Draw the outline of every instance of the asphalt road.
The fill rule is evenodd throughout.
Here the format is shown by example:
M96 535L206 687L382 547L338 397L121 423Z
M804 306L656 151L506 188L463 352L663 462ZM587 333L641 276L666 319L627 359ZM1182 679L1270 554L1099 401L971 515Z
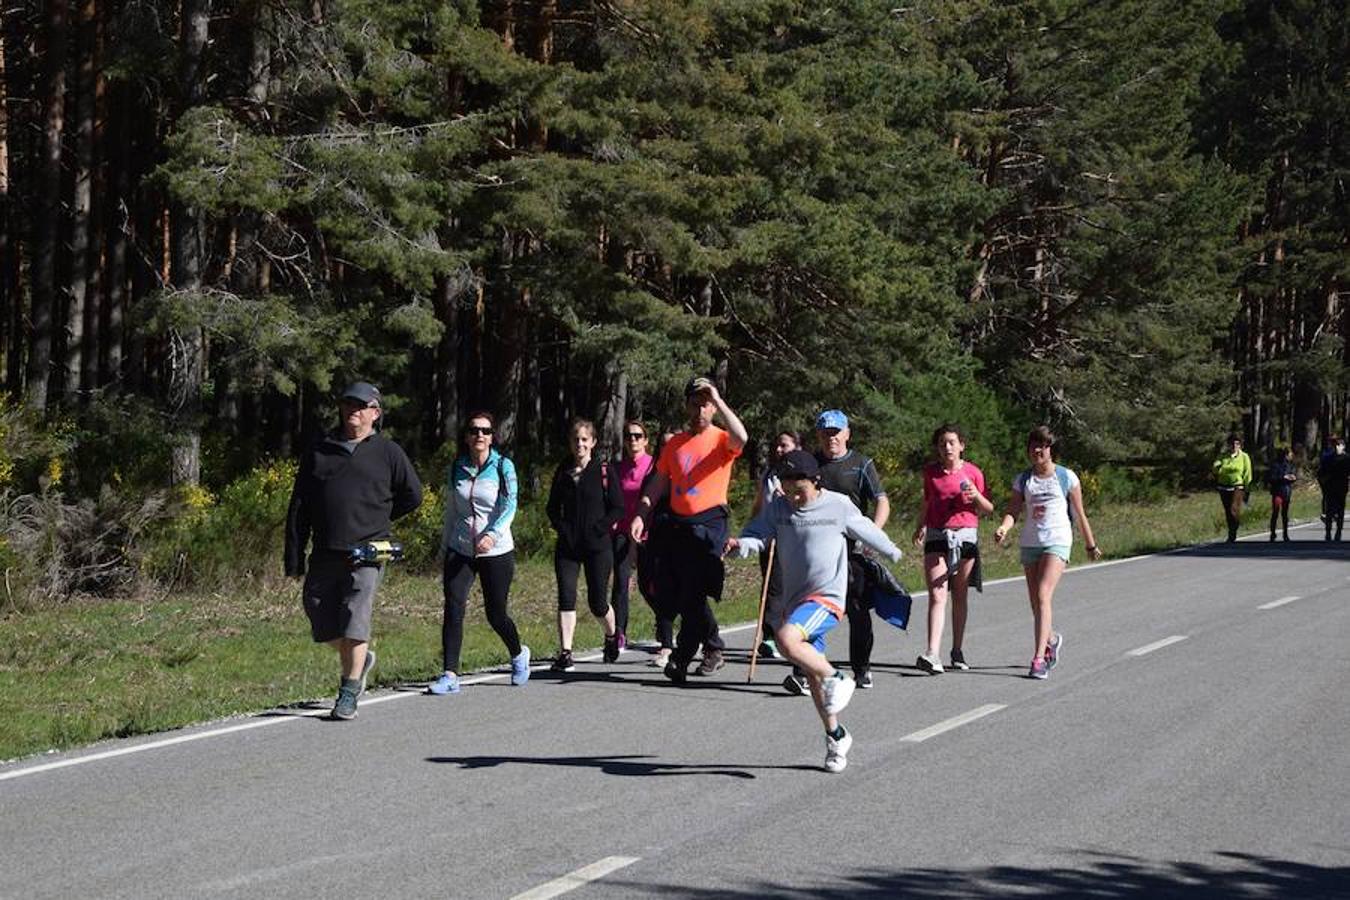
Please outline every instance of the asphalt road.
M309 710L288 710L0 766L0 897L511 897L515 896L668 897L1350 897L1350 543L1330 546L1302 527L1289 545L1252 540L1070 571L1057 593L1055 625L1067 635L1061 664L1044 683L1025 679L1032 626L1021 580L991 585L975 599L965 649L973 671L926 677L913 667L923 628L922 596L909 635L879 623L875 690L859 692L842 717L857 739L845 773L822 772L823 736L809 701L782 692L780 663L761 666L755 685L745 684L746 629L728 635L734 662L712 679L673 688L634 650L613 667L590 661L563 682L539 672L525 690L491 678L444 699L389 691L366 699L356 722L330 723ZM843 627L829 639L836 656L847 652Z

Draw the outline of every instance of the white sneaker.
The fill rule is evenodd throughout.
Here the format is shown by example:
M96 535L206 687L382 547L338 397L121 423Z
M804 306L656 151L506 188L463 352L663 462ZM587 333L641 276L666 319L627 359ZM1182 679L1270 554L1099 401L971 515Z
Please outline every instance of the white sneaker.
M916 667L925 672L932 674L942 674L945 670L937 654L920 654L916 660Z
M846 708L850 701L856 687L856 683L852 678L838 672L833 676L822 681L822 689L827 713L836 715Z
M847 765L847 755L852 746L853 740L851 733L845 731L844 735L837 740L827 734L826 737L827 753L824 766L827 771L833 773L843 772Z

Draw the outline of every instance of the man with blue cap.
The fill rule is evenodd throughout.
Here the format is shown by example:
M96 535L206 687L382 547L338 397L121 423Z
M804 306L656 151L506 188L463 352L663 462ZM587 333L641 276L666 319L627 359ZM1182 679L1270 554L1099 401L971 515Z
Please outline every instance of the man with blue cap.
M849 447L851 432L848 416L840 409L826 409L818 415L815 424L821 487L844 495L879 528L884 528L890 513L890 503L872 459ZM861 552L850 538L849 545L848 588L846 612L849 623L850 664L859 688L867 689L873 686L870 662L874 641L871 613L866 602Z

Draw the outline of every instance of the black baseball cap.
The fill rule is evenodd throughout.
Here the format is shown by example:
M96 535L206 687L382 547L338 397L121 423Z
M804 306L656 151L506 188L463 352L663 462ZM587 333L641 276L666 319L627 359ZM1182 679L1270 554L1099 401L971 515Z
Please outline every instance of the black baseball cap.
M804 450L793 450L783 456L777 466L777 473L781 479L790 479L815 478L819 473L819 465L814 455Z
M360 381L350 384L342 393L341 398L354 400L362 403L369 407L381 407L381 396L379 391L374 385L367 382Z

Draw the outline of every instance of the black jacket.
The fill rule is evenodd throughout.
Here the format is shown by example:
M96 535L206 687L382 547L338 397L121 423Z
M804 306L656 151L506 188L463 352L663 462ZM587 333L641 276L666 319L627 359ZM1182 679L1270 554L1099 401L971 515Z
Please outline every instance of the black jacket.
M617 473L607 472L608 465L594 456L575 482L570 475L574 463L570 459L560 464L554 475L547 503L547 516L558 537L558 549L566 555L574 556L596 552L609 546L611 528L623 515L623 499Z
M285 572L292 576L304 575L306 546L312 538L314 550L345 551L367 540L389 537L391 522L418 508L422 499L422 484L402 448L376 432L348 451L337 434L329 434L316 441L302 455L291 498L286 525Z

